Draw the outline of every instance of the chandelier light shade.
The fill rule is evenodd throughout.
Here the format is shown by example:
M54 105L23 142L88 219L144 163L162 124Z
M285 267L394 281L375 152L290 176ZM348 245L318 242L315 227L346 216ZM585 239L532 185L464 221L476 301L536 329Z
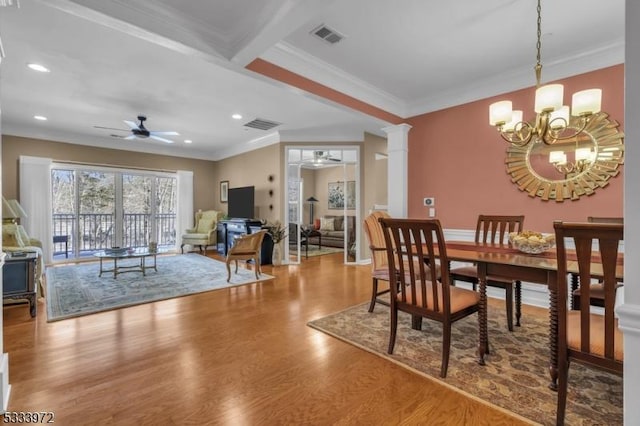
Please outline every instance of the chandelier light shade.
M590 89L588 90L584 90L573 94L572 103L573 114L576 116L588 115L597 113L601 111L601 105L602 89Z
M538 0L537 13L537 62L535 67L536 81L536 87L534 109L536 116L535 122L528 122L523 120L522 111L512 109L512 102L507 100L496 102L489 106L489 124L495 126L504 140L518 146L524 146L533 141L551 145L557 141L570 139L575 137L585 129L590 118L601 111L601 102L602 92L600 88L585 90L573 94L571 108L563 103L564 93L564 88L562 84L540 85L542 67L540 59L541 55L541 2ZM571 117L578 118L577 124Z
M535 112L538 113L550 112L562 109L564 88L562 84L550 84L545 86L537 87L535 95Z

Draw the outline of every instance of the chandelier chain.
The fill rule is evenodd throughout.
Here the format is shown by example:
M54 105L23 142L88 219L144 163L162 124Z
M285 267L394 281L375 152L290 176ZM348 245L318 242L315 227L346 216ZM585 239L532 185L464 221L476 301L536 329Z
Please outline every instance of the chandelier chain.
M538 0L537 5L537 38L536 49L537 53L536 58L537 61L535 67L534 66L536 77L536 87L540 87L541 73L542 68L541 61L541 0Z

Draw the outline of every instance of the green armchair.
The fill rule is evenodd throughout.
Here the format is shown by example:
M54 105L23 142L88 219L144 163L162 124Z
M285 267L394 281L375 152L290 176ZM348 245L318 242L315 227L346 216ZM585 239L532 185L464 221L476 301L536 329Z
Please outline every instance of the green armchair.
M185 231L182 236L181 245L181 253L184 253L184 245L198 246L200 251L204 250L205 255L208 246L215 245L217 244L217 224L222 218L225 213L213 210L209 210L207 211L200 211L195 214L195 226L186 230Z

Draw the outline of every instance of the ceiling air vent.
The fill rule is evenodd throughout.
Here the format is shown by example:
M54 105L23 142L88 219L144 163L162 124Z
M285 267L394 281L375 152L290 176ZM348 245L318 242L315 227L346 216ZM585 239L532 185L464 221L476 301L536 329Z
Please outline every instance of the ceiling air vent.
M273 128L282 124L283 123L280 123L264 119L258 118L257 118L243 125L246 127L263 130L269 130Z
M311 31L311 35L312 34L331 44L335 44L342 40L344 36L336 31L323 24Z

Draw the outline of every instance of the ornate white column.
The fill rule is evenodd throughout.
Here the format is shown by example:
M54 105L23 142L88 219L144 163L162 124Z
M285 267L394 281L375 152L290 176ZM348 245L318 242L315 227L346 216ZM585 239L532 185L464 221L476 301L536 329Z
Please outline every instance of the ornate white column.
M393 217L402 218L406 218L408 213L408 133L412 126L403 123L398 125L389 126L381 129L387 133L388 175L388 213Z
M640 146L636 143L640 138L640 123L637 119L640 113L640 29L636 24L640 19L640 3L635 0L626 0L625 57L625 161L624 178L625 262L624 271L625 279L630 285L625 286L624 304L618 309L620 327L623 331L625 359L624 370L624 425L640 425L640 406L637 402L637 395L640 391L640 360L637 356L640 352L640 286L632 285L640 280L640 263L636 261L640 256L640 218L637 213L640 209Z

